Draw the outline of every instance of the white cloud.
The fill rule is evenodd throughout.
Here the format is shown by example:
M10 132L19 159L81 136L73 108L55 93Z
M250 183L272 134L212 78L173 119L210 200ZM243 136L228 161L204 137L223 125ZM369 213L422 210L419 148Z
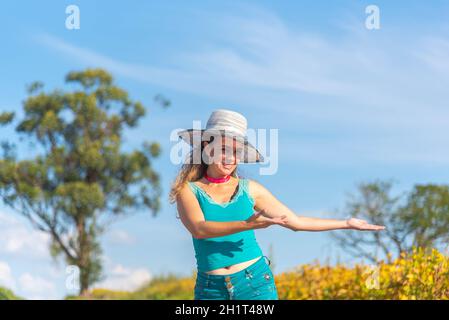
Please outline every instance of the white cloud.
M174 87L182 90L187 83L194 80L188 72L183 72L180 70L173 70L135 64L120 61L89 49L76 46L49 34L42 33L35 36L37 42L61 53L67 57L74 58L79 62L92 66L105 68L110 71L129 78L146 83L155 84L161 84L168 87Z
M371 34L352 28L346 28L346 34L341 35L337 41L320 34L307 33L297 29L290 28L278 16L262 10L252 10L253 15L229 16L215 16L210 22L217 27L218 35L228 46L208 44L194 52L181 52L169 58L177 62L176 67L168 68L128 63L96 52L90 49L77 46L48 34L38 34L35 38L37 42L82 62L104 67L123 76L149 83L155 83L177 89L198 92L205 88L211 88L210 83L226 86L214 89L213 94L229 88L235 89L240 87L279 90L291 92L344 96L364 100L368 98L379 98L378 94L382 93L382 98L397 99L396 93L384 90L399 80L407 85L411 83L426 84L419 79L407 77L417 71L413 65L422 62L419 53L422 48L432 62L436 56L443 62L447 54L446 43L437 39L427 44L419 37L412 43L398 44L400 34L370 42ZM406 64L396 60L404 54L408 55ZM419 48L415 55L411 54L415 48Z
M0 243L2 244L0 247L0 252L9 254L36 257L41 258L45 257L45 258L49 257L48 247L50 238L49 235L31 228L12 214L8 214L0 211Z
M16 282L11 272L11 269L8 263L0 261L0 286L5 287L9 289L14 291L16 288Z
M95 285L96 288L104 288L114 290L121 290L130 291L135 290L146 283L151 279L151 273L145 268L127 268L119 264L113 267L107 275L107 278L103 281Z
M43 278L38 276L34 276L29 273L24 273L19 277L18 281L20 285L21 291L27 299L35 299L39 300L42 299L58 299L55 286L53 283Z
M27 299L58 299L56 290L55 286L52 282L45 279L39 276L34 276L29 273L23 273L17 280L13 275L10 267L8 263L0 261L0 286L5 287L11 290L15 293Z
M23 221L13 214L0 211L0 248L0 252L11 257L10 263L17 262L23 263L24 259L33 259L33 263L47 263L51 260L48 247L49 236L45 233L34 230L31 226L27 225L27 221ZM58 299L58 294L53 282L44 278L40 275L33 275L27 272L23 273L17 278L13 276L10 266L6 263L0 261L0 286L5 286L14 291L14 293L27 299ZM50 274L55 281L60 281L60 272L56 270L53 264ZM33 269L32 263L29 269Z

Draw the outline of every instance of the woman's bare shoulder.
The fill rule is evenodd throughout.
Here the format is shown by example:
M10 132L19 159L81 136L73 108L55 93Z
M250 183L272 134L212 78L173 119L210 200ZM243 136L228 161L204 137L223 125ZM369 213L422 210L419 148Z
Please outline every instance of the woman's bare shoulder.
M253 197L254 198L256 198L263 194L265 189L261 183L256 180L247 178L246 180L248 181L248 190Z
M196 196L195 195L194 191L190 185L193 182L185 182L181 188L180 187L179 192L177 198L177 202L182 201L186 199L193 199L191 198Z

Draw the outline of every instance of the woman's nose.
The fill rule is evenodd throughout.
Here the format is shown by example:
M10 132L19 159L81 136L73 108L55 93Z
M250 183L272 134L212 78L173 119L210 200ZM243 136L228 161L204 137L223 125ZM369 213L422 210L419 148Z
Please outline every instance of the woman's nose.
M232 164L236 163L237 158L232 154L226 155L228 154L224 154L223 157L224 162L228 164Z

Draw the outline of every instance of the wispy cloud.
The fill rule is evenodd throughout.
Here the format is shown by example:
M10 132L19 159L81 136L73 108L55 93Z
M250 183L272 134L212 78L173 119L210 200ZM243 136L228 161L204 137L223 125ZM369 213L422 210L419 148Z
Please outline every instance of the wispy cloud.
M114 244L134 244L136 241L135 237L131 235L127 232L123 230L112 230L108 233L107 237L108 241L109 241Z
M433 68L434 72L439 75L443 75L446 79L449 78L449 42L446 37L445 39L432 36L423 42L423 50L419 52L415 53L417 57L421 59L428 65Z
M449 46L445 29L432 35L418 34L412 39L403 39L400 32L392 31L374 34L360 26L356 27L349 25L337 26L334 34L308 33L286 24L279 16L264 10L244 10L237 16L215 15L207 18L215 32L214 38L204 39L204 45L193 51L178 51L168 58L171 67L131 64L70 43L46 34L41 34L36 38L38 42L82 63L104 67L122 76L147 83L152 83L182 91L191 92L202 96L225 97L241 105L253 106L266 117L274 120L281 116L282 129L294 132L295 128L313 132L319 128L328 133L325 143L335 146L344 145L348 152L340 154L348 164L361 152L365 161L383 161L419 163L446 163L448 141L437 137L442 134L449 135L449 111L445 105L449 95L443 83L449 80ZM316 154L307 142L301 146L303 152L311 155ZM292 159L300 155L293 149L286 153ZM379 157L379 154L392 154L396 157ZM413 146L406 141L414 141Z
M45 33L41 33L34 36L35 41L61 54L63 58L75 59L80 64L87 66L104 68L118 75L141 82L151 84L157 84L168 87L181 90L190 90L189 83L192 83L192 75L181 70L171 70L167 68L161 68L124 62L119 60L97 52L93 50L72 44L60 38Z
M24 273L19 277L18 281L20 285L21 291L26 295L27 299L37 300L48 299L59 299L57 294L55 285L50 281L42 277L33 275L29 273Z
M312 34L288 27L278 16L257 9L257 16L216 16L209 22L224 26L216 35L223 43L217 44L212 40L193 52L176 52L166 59L171 62L172 67L155 66L129 63L65 41L49 34L42 33L35 36L35 40L69 58L88 65L104 67L122 76L147 83L157 84L179 90L210 95L230 94L234 89L237 94L247 91L271 90L274 96L297 94L323 95L346 99L337 103L365 105L376 111L387 111L402 103L407 103L408 110L418 107L408 98L407 93L426 96L426 90L434 84L427 82L438 72L444 72L447 68L448 43L437 37L428 42L425 35L418 35L414 43L408 43L400 39L401 35L392 33L384 36L375 36L362 28L346 27L341 29L338 37L320 34ZM291 102L291 106L282 106L286 112L306 109ZM334 108L339 112L343 106L338 105ZM278 106L270 105L277 110Z
M106 279L99 283L94 286L97 288L102 288L114 290L120 290L131 291L137 289L149 281L152 277L150 272L145 268L131 268L125 267L121 264L117 264L110 269L107 273Z

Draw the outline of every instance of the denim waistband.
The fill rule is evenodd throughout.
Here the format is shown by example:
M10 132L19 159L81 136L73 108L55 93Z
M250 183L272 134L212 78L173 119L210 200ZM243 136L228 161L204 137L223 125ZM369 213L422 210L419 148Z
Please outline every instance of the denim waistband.
M223 280L227 277L231 279L235 279L244 276L248 273L252 273L258 270L263 268L266 262L262 259L266 257L269 266L271 263L270 259L267 256L263 255L257 260L253 263L247 267L239 271L229 274L221 275L213 274L209 274L205 272L199 271L197 273L197 277L200 278L214 280Z

